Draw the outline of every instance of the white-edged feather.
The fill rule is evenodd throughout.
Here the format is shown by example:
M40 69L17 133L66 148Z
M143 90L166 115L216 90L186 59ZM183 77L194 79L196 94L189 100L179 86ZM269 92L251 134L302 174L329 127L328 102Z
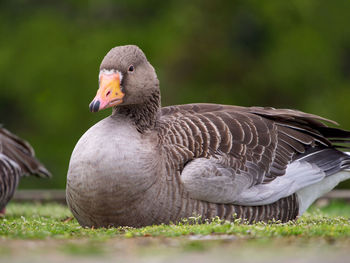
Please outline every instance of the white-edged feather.
M259 184L251 187L242 192L238 198L235 202L236 204L248 206L264 205L269 204L275 202L280 199L291 195L299 190L316 183L320 181L325 178L325 174L320 168L313 164L303 161L295 161L287 166L286 174L282 176L278 177L274 180L268 183L264 184Z

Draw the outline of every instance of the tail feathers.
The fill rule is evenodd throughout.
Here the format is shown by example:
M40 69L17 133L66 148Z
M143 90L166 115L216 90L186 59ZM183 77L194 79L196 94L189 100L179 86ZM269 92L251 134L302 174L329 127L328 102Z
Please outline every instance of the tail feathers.
M350 179L350 169L348 170L343 170L336 173L330 176L326 177L322 180L314 184L312 184L296 192L299 200L299 215L302 215L315 200L331 190L335 187L341 182Z
M35 175L41 177L50 177L51 173L35 158L35 154L33 149L28 142L25 141L3 128L0 128L0 151L10 159L16 162L20 166L22 171L24 175Z
M346 169L350 169L350 154L340 151L334 148L328 148L320 147L312 148L310 147L305 153L298 156L297 160L301 161L305 161L317 165L327 176L332 175L338 172Z
M317 147L313 148L310 147L304 154L298 156L297 159L298 162L306 162L310 164L314 165L319 168L321 172L325 174L325 176L319 178L320 180L310 184L305 184L304 187L297 191L297 195L299 199L299 215L303 214L310 205L318 198L324 194L332 190L336 185L345 180L350 179L350 153L340 151L334 148Z

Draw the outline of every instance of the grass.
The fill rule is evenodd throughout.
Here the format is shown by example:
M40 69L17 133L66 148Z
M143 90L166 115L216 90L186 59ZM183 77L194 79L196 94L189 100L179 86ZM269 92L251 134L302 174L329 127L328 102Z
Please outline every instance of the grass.
M90 238L98 240L104 240L115 237L126 237L124 238L151 236L173 237L193 235L215 235L220 234L233 235L237 237L248 238L264 238L287 237L295 236L309 238L315 237L332 238L350 237L350 205L343 202L336 201L320 209L314 207L307 213L296 221L292 221L287 223L273 222L268 224L264 223L258 223L251 225L241 223L239 219L234 222L225 222L219 219L203 224L196 224L197 218L192 218L184 220L177 224L148 226L143 228L132 228L126 227L93 229L81 227L75 219L71 219L72 216L67 207L57 204L21 204L11 203L8 207L6 216L0 220L0 237L8 239L40 239L53 238L57 239L78 238Z
M293 248L298 250L310 247L317 252L313 253L318 257L325 251L329 251L330 248L337 249L337 256L342 255L342 251L348 251L350 244L350 205L340 201L335 201L324 207L320 208L313 207L306 214L296 221L286 223L272 222L268 224L262 223L249 225L238 222L225 222L218 219L204 224L196 224L196 218L187 219L177 224L150 226L136 229L127 227L92 229L81 227L76 220L71 218L71 213L65 206L57 204L35 204L31 203L23 204L12 203L8 206L6 216L0 220L0 263L2 257L19 257L17 246L28 247L22 251L35 251L31 254L38 255L38 250L47 252L48 260L51 260L52 255L107 257L113 255L126 262L133 262L141 256L153 255L149 257L151 263L154 255L166 257L170 254L177 257L195 253L199 255L209 253L202 261L206 262L217 253L226 257L235 250L235 256L240 255L240 260L245 254L249 263L249 251L261 251L261 253L286 253L285 249L293 249L289 253L294 255ZM23 258L27 258L27 254L22 254ZM276 252L271 247L278 248ZM34 263L38 258L33 258ZM126 255L123 251L129 251Z

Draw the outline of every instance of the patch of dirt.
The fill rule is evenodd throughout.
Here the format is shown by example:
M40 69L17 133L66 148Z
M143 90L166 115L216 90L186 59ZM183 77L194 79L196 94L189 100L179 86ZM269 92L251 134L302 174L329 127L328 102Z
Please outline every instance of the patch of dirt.
M203 263L222 262L261 262L276 263L285 262L289 263L300 262L316 262L320 263L329 262L350 262L348 255L350 240L333 244L316 240L309 241L294 239L295 240L284 239L272 241L256 240L246 240L214 236L214 240L207 236L190 236L177 238L152 237L130 238L115 238L104 241L85 239L77 239L65 240L57 239L35 240L0 240L0 262L36 262L41 261L54 262L71 262L75 263L86 262L143 262L164 262L171 263L175 262L188 263L199 262Z

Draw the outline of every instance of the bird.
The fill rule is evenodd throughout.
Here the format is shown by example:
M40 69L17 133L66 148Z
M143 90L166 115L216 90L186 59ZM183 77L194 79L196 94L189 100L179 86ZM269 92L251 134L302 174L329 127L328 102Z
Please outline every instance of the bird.
M99 85L96 96L89 105L90 111L94 113L111 107L113 113L89 128L78 141L71 155L67 174L66 195L68 206L80 225L87 227L116 227L120 226L141 227L149 225L175 223L195 215L202 223L216 217L231 221L238 219L248 223L296 220L316 199L332 189L340 182L350 178L350 154L344 151L350 144L350 132L336 127L336 122L316 115L296 110L267 107L248 107L203 103L199 103L161 107L159 81L155 71L142 50L134 45L113 47L102 60L99 72Z
M35 154L33 149L29 143L2 127L0 127L0 215L4 216L6 211L6 206L13 196L15 192L21 177L28 175L34 175L45 178L51 177L51 173L35 158Z

